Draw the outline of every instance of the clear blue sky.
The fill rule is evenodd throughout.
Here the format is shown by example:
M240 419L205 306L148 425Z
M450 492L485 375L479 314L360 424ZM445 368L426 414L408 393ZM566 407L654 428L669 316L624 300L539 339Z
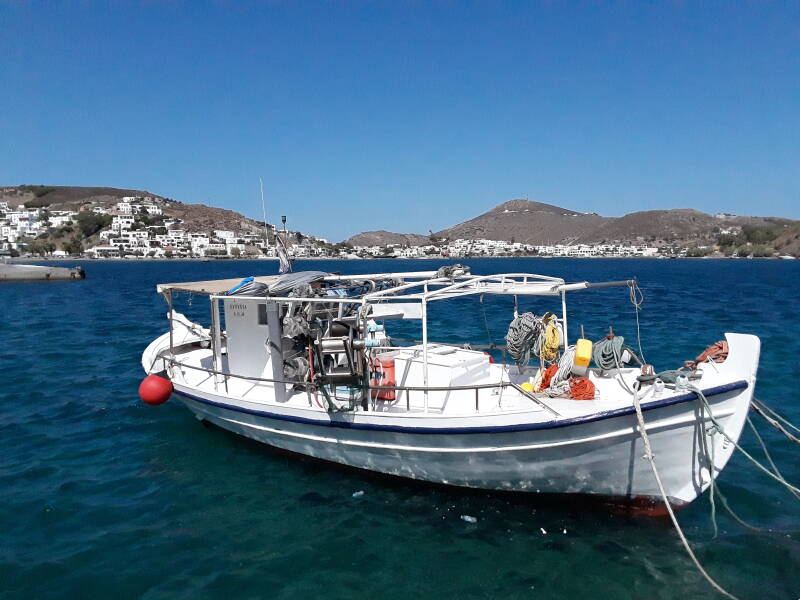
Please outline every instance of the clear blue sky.
M287 213L290 226L338 240L365 229L424 232L466 220L507 199L522 197L612 216L650 208L695 207L704 211L800 217L800 2L698 3L437 2L9 2L0 0L0 184L101 185L140 188L187 202L204 202L260 217L258 178L263 176L270 220Z

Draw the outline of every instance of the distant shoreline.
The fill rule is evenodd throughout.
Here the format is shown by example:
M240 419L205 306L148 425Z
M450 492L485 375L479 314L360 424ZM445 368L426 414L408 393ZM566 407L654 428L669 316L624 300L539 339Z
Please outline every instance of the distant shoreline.
M489 256L457 257L418 257L410 258L398 257L376 258L312 257L300 257L291 259L295 261L358 261L381 262L389 260L417 261L422 260L461 260L466 261L474 259L552 259L597 260L607 259L620 260L741 260L788 260L781 257L734 257L716 256L694 257L599 256L528 256ZM19 263L56 262L61 263L78 261L89 262L110 262L151 263L176 262L276 262L274 258L265 259L244 257L219 259L190 257L184 258L177 257L167 258L96 258L74 257L16 257L7 259L7 263Z

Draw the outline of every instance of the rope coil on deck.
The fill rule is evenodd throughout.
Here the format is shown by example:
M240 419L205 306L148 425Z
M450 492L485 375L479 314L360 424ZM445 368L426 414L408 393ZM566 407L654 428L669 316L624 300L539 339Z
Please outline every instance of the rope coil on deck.
M557 318L554 314L549 312L540 317L529 311L515 317L510 324L506 338L508 352L520 369L527 364L532 353L546 363L552 363L558 359L561 340L561 334Z

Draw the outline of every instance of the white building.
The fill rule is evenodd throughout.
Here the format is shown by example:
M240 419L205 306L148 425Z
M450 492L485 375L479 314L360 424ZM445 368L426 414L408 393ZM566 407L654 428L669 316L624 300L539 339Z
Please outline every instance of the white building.
M131 205L133 213L140 213L143 211L152 216L159 216L163 214L162 208L154 204L144 203L146 204L135 204Z
M117 231L121 231L129 229L132 227L135 219L133 215L129 214L127 215L124 214L120 215L115 215L112 219L112 229Z
M97 258L102 257L119 257L119 248L116 246L107 244L105 245L98 245L88 249L85 252L86 254L91 255Z
M76 217L77 213L69 211L55 211L50 214L49 221L51 227L61 227L69 224L74 222Z

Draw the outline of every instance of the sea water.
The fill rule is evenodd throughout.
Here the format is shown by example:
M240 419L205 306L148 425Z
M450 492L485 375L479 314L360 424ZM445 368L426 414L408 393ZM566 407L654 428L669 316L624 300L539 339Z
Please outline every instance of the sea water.
M452 489L383 478L283 454L216 428L205 428L175 399L158 408L143 405L137 397L142 349L166 328L165 302L155 293L155 283L272 274L278 265L270 261L166 261L85 262L86 281L2 284L0 295L4 311L0 332L0 598L326 598L682 598L708 598L714 594L688 560L668 520L614 514L601 505ZM756 395L797 423L800 419L799 261L583 259L464 259L476 273L531 272L563 277L568 281L638 279L645 296L641 314L641 344L647 361L662 369L678 367L729 331L758 334L763 344ZM719 535L714 540L707 493L678 514L700 560L720 583L742 598L797 598L800 591L800 503L737 455L719 478L719 486L741 518L769 532L750 531L735 522L718 506ZM512 298L474 298L436 304L431 308L431 339L500 344L513 312ZM635 314L625 287L569 294L569 324L573 340L581 323L589 339L599 339L611 327L637 349ZM299 261L296 268L356 273L434 269L446 261ZM762 427L774 459L789 481L800 482L797 446ZM206 298L181 296L178 308L205 322L209 318ZM557 302L520 299L520 311L558 309ZM742 445L758 456L753 433L744 431ZM409 323L392 323L406 336L418 335Z

